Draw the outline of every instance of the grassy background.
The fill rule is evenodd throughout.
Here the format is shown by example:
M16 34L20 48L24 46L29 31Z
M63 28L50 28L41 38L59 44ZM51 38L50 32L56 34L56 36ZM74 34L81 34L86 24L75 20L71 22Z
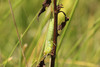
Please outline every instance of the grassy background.
M62 67L62 64L64 67L68 66L69 67L99 67L100 59L100 17L100 0L90 0L84 1L86 0L80 0L77 4L75 11L73 9L75 8L73 8L75 4L78 0L60 0L59 3L59 4L63 4L64 9L63 7L62 9L66 14L67 16L71 18L71 17L72 16L72 19L66 24L66 28L59 32L61 36L58 37L58 45L59 49L57 53L56 63L56 67ZM41 8L44 0L29 0L31 1L25 0L11 0L11 4L13 8L15 18L20 35L22 38L23 47L25 54L29 67L33 64L33 67L35 67L35 66L38 61L35 60L37 60L41 57L43 53L42 48L44 44L47 30L48 25L47 21L49 17L49 14L50 8L46 9L48 10L42 14L39 19L39 23L37 20L37 14ZM25 63L21 54L20 45L16 43L18 43L18 39L15 27L13 21L11 13L8 2L7 0L0 0L0 67L3 67L5 64L5 67L24 67ZM62 13L60 13L58 19L58 24L60 24L63 20L64 22L64 17ZM47 65L46 66L48 65L49 61L49 56L45 61ZM5 60L9 59L8 62ZM62 33L65 33L65 36L63 36L64 34ZM72 14L70 13L75 12ZM62 42L61 40L62 38ZM27 48L26 46L27 44Z

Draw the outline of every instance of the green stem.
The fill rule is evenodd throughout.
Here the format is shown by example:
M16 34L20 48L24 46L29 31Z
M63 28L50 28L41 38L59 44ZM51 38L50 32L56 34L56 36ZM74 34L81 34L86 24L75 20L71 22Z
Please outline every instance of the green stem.
M36 17L37 17L38 13L36 15L30 23L22 35L21 40L26 33L32 24ZM19 41L18 41L13 49L8 57L9 58L5 61L4 66L6 65L8 61L7 61L11 56L15 50L19 43Z

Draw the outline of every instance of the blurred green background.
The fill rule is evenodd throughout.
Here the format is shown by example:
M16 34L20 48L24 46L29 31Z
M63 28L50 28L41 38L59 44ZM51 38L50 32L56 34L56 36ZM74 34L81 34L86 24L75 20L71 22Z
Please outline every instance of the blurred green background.
M63 36L63 31L65 31L65 27L62 31L59 31L59 32L61 36L58 37L58 47L60 42L61 41L61 43L60 49L59 50L57 54L57 57L55 65L57 67L99 67L100 63L100 0L79 0L76 7L71 19L67 26L68 28L66 31L64 38ZM41 54L41 52L43 57L43 53L42 48L45 41L48 25L47 20L48 22L50 11L50 6L39 18L39 23L37 20L37 14L42 7L42 4L44 0L11 0L11 4L13 9L14 14L18 29L20 36L22 36L21 40L23 45L23 48L27 61L29 67L33 65L33 67L36 67L37 60L38 60ZM20 45L18 44L17 46L18 40L18 38L16 30L13 22L14 22L12 17L9 5L8 0L0 0L0 67L3 67L5 64L5 67L24 67L25 65L25 63L23 57L21 53ZM77 0L59 0L59 4L63 4L64 9L63 7L61 10L65 12L68 17L70 17L70 15L74 8L73 8ZM64 22L64 15L61 13L60 12L58 19L58 24L60 24L63 20ZM49 61L49 56L45 61L47 65L46 66L48 65ZM6 64L6 62L8 58L8 62ZM61 39L62 37L63 39L62 42ZM73 46L78 45L75 47ZM69 51L73 50L72 51L72 52ZM11 56L8 55L10 55L11 53ZM15 46L15 50L14 48Z

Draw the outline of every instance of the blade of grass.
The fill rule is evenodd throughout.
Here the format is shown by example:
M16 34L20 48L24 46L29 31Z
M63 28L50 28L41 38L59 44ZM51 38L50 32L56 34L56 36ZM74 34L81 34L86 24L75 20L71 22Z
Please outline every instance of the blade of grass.
M38 43L38 41L42 32L42 30L45 25L49 17L50 17L50 12L49 11L50 11L49 8L48 9L49 11L47 11L48 13L46 14L45 19L43 20L43 22L41 22L42 24L40 24L39 28L38 28L38 31L35 37L34 37L35 39L33 39L28 49L26 54L27 56L26 59L29 60L29 58L35 46L36 46L36 44ZM40 59L40 57L39 57L39 60L37 61L37 64ZM40 55L41 56L41 55ZM33 60L34 61L34 60Z
M37 64L38 65L41 58L43 54L44 48L45 47L46 35L45 38L41 51L38 59Z
M22 53L23 56L25 61L26 67L28 67L27 63L23 49L21 39L20 41L20 36L18 30L15 19L14 15L11 4L10 0L8 0L11 12L14 22L14 23L18 37L21 49Z
M66 25L64 29L64 31L61 37L61 39L58 46L57 47L57 54L60 48L65 35L68 29L69 25L71 21L76 8L78 4L78 1L80 0L76 0L74 6L70 15L70 18Z
M58 57L56 57L55 63L55 67L58 67Z
M37 65L38 65L41 58L42 57L43 57L45 56L42 56L43 54L44 49L45 45L46 38L47 36L47 31L46 33L43 44L39 57L38 62L37 60Z
M72 53L77 47L86 36L88 32L94 28L95 26L99 24L100 18L95 22L94 26L93 26L85 32L82 36L75 44L69 52L68 54L67 52L67 56L65 55L66 56L63 61L61 65L61 66L62 67L63 64L64 66L64 63L66 60Z
M57 47L56 56L60 48L65 35L68 29L69 25L71 21L76 8L78 4L79 0L76 0L71 13L70 16L69 22L68 20L66 27L65 25L65 27L64 31L61 37L61 39ZM57 63L58 63L58 62L57 61Z
M48 9L50 12L48 12L47 10L48 14L43 22L40 26L40 29L38 34L41 33L44 26L49 18L51 13L51 11L49 7ZM43 58L42 54L43 56L43 52L45 44L46 36L48 35L45 35L44 41L40 54L38 59L37 64L38 65L41 58L42 56ZM36 45L38 43L37 41ZM46 32L46 34L47 34L47 33ZM39 36L39 38L40 38L40 37ZM38 38L38 40L39 40L39 39ZM34 61L34 60L33 59L33 61Z
M45 25L47 21L50 16L50 12L45 18L45 19L42 24L41 23L38 29L37 35L36 36L34 41L34 38L31 44L30 43L29 49L26 54L27 55L26 59L29 59L30 55L31 55L32 51L34 48L34 47L37 43L40 37L42 30Z
M98 51L96 51L96 52L92 58L94 58L90 60L95 63L100 61L99 60L98 58L100 58L100 48L99 46Z
M19 52L19 67L23 67L21 66L21 61L22 61L22 52L21 52L21 47L18 48L20 49L20 52ZM21 42L22 42L22 38L21 38ZM21 36L22 37L22 36Z
M39 39L43 28L45 25L47 21L50 16L50 12L48 11L46 12L48 12L45 17L45 21L43 18L43 21L40 25L38 29L37 33L34 38L36 39L33 39L29 47L30 48L27 48L26 56L27 54L26 59L27 60L29 60L29 58L34 48L38 42ZM25 65L24 63L23 66ZM48 7L48 9L49 9L49 8Z
M22 59L21 61L22 57L21 59L22 55L21 48L20 49L19 60L19 67L21 67L21 63Z
M2 63L0 63L0 67L4 67L4 64L8 61L11 61L12 57L10 57ZM11 60L9 60L9 59L10 59Z
M100 23L98 24L94 27L94 30L91 35L87 38L85 42L77 53L74 57L72 61L72 64L68 67L72 67L74 62L80 55L83 50L87 45L87 42L91 39L98 29L100 27ZM100 22L99 20L98 22Z
M60 0L57 0L57 5L59 5Z
M21 40L26 33L32 24L36 17L37 17L38 13L37 13L33 19L28 26L22 35ZM19 41L18 41L13 49L8 57L8 59L9 59L15 50L19 43ZM5 65L6 65L8 61L6 60L4 64Z
M72 48L64 59L61 65L62 66L66 60L72 53L77 47L86 36L86 35L90 30L94 28L94 25L93 27L87 30L83 35L75 44Z
M36 58L37 55L38 45L36 45L35 48L34 52L33 61L36 60L37 56ZM31 52L31 54L32 54L32 53Z
M36 60L32 63L31 67L33 67L33 65L38 61Z

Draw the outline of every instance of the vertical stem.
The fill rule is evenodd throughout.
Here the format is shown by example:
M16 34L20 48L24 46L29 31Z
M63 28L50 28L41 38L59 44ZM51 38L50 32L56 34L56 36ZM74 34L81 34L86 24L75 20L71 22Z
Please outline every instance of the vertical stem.
M17 32L18 37L21 48L23 56L25 61L26 67L28 67L26 59L24 53L22 45L20 38L20 37L16 23L14 15L10 1L11 0L8 0L11 12L14 22L15 27Z
M56 46L57 46L57 9L56 9L56 0L54 0L54 37L53 37L53 41L55 45L53 45L53 51L54 51L54 55L51 55L51 67L54 67L55 64L55 57L56 57ZM55 45L56 45L56 46Z

